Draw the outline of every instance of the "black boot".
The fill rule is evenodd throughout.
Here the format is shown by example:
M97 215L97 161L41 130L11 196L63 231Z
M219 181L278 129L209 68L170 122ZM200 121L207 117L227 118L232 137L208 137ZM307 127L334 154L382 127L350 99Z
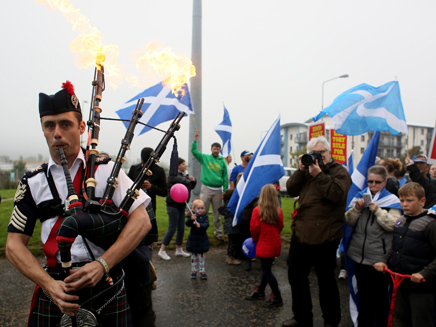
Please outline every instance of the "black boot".
M267 308L275 307L279 307L283 306L283 302L280 294L277 298L273 293L271 293L268 299L264 302L262 304L263 307L269 307Z
M249 294L244 298L247 300L264 300L265 298L265 293L259 289L259 286L255 286L255 288L253 292Z

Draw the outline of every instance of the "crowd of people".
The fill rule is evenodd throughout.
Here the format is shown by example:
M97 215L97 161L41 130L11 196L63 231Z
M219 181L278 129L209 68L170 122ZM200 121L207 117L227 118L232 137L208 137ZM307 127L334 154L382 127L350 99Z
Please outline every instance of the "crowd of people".
M261 265L260 283L246 296L245 300L262 300L262 306L268 308L283 306L282 294L272 269L275 258L280 255L282 246L280 234L284 226L277 185L266 184L258 196L244 209L241 221L233 226L234 216L227 205L253 154L247 149L240 154L242 164L229 167L232 157L223 158L220 154L221 144L213 143L209 154L201 153L196 146L200 131L196 131L190 151L202 166L200 198L181 202L173 198L170 191L174 184L184 184L189 193L199 181L187 173L186 161L179 156L175 173L166 177L163 169L156 164L151 165L150 171L128 212L123 213L126 222L116 239L107 247L79 235L73 240L55 234L69 212L64 210L65 199L70 196L74 187L78 202L88 200L81 197L85 172L89 171L80 139L86 127L72 84L65 83L62 89L53 95L39 94L39 111L42 130L49 149L50 161L39 168L26 173L18 186L8 231L6 249L7 259L36 285L28 326L78 325L78 321L90 320L103 326L154 326L156 317L152 303L154 274L151 245L157 238L156 196L165 197L169 224L157 255L164 261L172 260L168 249L175 234L176 256L190 258L192 279L208 280L206 269L206 253L209 249L209 208L212 207L214 237L223 243L227 234L227 265L240 265L244 262L244 270L250 270L252 259L243 254L242 243L250 237L256 244L255 254ZM310 140L306 149L313 157L313 162L303 164L302 154L299 158L299 167L286 183L288 195L298 199L291 226L292 232L288 258L288 280L291 287L293 317L283 322L281 326L313 326L312 299L308 276L314 267L319 287L319 300L325 327L338 326L341 320L339 292L335 274L337 251L342 238L344 223L354 228L350 238L344 245L344 255L352 262L358 290L359 305L358 326L387 326L392 289L386 269L411 276L399 286L394 326L433 326L435 307L434 299L436 268L436 214L430 208L436 205L436 165L428 165L426 156L422 154L407 158L404 166L399 159L384 158L368 169L367 187L356 194L347 207L347 198L352 182L349 172L332 158L328 140L321 136ZM114 205L119 206L129 188L148 162L153 148L144 148L141 153L141 163L131 167L128 176L120 170L113 198ZM102 198L114 164L103 154L95 160L95 198ZM41 233L47 263L43 268L26 247L39 218L42 224ZM73 269L65 274L65 248L61 247L62 242L72 243L70 254ZM100 228L106 218L101 212L90 212L85 215L96 220L92 230ZM183 248L185 228L190 228L185 252ZM265 300L268 284L272 292ZM69 185L66 170L72 177Z

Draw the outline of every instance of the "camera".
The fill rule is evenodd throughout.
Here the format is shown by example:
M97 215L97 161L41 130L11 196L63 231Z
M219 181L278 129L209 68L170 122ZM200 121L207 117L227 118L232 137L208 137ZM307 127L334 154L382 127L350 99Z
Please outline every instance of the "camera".
M315 164L316 162L316 160L318 160L318 164L321 168L324 166L324 162L321 153L317 151L312 151L308 153L303 155L301 159L302 164L304 165L306 169L308 169L310 165Z

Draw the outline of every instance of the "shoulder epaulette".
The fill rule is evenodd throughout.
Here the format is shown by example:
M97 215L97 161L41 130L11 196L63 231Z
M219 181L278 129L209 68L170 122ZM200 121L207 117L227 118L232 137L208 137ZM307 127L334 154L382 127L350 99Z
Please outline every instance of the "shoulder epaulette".
M41 172L45 172L46 174L48 165L47 163L43 163L42 165L36 168L29 170L25 172L24 177L29 178L38 174Z

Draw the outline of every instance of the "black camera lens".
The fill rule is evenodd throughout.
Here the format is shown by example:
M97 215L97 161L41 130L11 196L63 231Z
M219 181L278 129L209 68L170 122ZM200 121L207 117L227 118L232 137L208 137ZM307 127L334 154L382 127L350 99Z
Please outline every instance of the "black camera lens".
M316 163L316 161L321 168L324 165L322 156L320 152L314 150L304 155L303 155L301 159L303 165L307 168L311 165Z
M310 154L304 154L301 159L302 163L306 168L313 164L315 160L315 158Z

